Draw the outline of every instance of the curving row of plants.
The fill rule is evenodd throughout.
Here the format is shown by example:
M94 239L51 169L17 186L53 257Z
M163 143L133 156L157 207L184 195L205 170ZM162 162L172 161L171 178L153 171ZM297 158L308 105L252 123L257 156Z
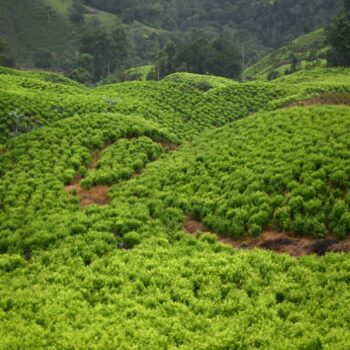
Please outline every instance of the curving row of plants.
M322 238L331 233L341 239L350 233L350 194L347 190L350 186L350 113L348 107L315 107L311 108L297 108L275 112L258 114L214 131L207 132L167 160L158 162L150 167L143 177L134 180L120 187L113 187L110 192L111 197L116 201L144 200L152 215L168 222L167 213L172 210L170 226L181 228L183 214L187 213L200 220L211 230L237 238L248 235L254 237L269 229Z
M83 187L88 188L98 184L105 185L111 185L121 181L129 179L133 175L138 174L145 166L149 162L158 159L164 151L161 145L155 142L150 138L146 136L142 136L135 139L120 139L111 146L106 148L100 153L100 157L93 169L85 171L81 174L84 178L80 183Z
M123 159L125 165L138 167L141 162L146 163L145 155L149 160L159 155L162 149L160 145L152 143L166 140L174 142L176 138L155 124L136 117L127 117L117 114L92 114L81 117L73 117L58 122L52 125L11 140L7 145L4 153L0 155L0 251L5 252L12 249L16 250L28 247L43 247L50 243L67 235L76 225L80 227L77 219L71 221L70 215L75 215L80 208L78 197L70 196L64 192L64 185L70 184L77 173L84 173L91 162L93 152L119 140L116 145L106 149L101 161L101 168L96 169L96 176L104 179L104 167L116 153L122 158L127 154L128 150L132 150L134 159L129 164L127 159ZM125 138L136 138L137 141L125 141ZM85 181L95 179L91 173ZM111 166L118 167L115 161ZM47 217L51 217L52 223Z
M308 73L307 80L297 73L296 78L280 79L273 83L265 83L259 82L240 84L230 80L207 76L199 76L188 74L175 74L159 82L132 82L101 86L95 89L89 89L76 85L43 81L41 76L6 73L0 74L0 143L4 143L10 138L62 119L78 114L112 112L118 112L126 115L137 114L149 120L153 120L174 133L183 140L189 140L205 129L217 127L261 110L273 110L297 100L303 100L326 92L349 93L349 80L341 70L342 81L337 78L332 79L325 69L326 78L321 83L317 81L323 71L315 70ZM301 79L303 84L290 84L289 79L294 83Z

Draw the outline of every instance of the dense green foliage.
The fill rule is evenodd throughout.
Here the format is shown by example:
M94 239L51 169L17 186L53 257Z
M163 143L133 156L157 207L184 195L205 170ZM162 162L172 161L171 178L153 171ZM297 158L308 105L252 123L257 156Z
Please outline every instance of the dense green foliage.
M180 47L175 46L173 43L169 43L166 47L160 54L159 60L157 64L157 71L160 77L162 78L177 71L182 71L200 74L207 74L235 79L239 79L242 68L240 55L236 47L226 40L222 38L218 38L210 42L203 39L198 40L193 43L188 43Z
M65 17L46 4L46 0L18 0L14 1L0 0L0 36L3 36L8 43L16 58L19 64L32 62L33 57L36 51L41 49L45 49L54 53L55 64L63 63L64 59L73 55L72 38L77 33L72 33L72 28L70 28L68 21Z
M101 159L97 162L96 169L93 169L87 172L86 177L81 181L81 185L88 188L98 184L107 185L111 185L120 181L128 179L133 175L141 171L148 162L156 160L163 152L161 145L154 143L149 137L143 137L129 140L127 139L120 139L113 145L105 149L101 154Z
M257 236L271 225L277 230L323 237L328 233L334 233L341 238L350 232L350 206L348 189L350 185L349 140L350 121L348 107L315 107L308 109L298 108L253 116L216 131L209 131L184 148L169 161L159 162L150 168L147 174L137 181L139 187L132 184L126 186L129 192L126 196L124 187L111 188L111 197L116 200L131 199L136 191L139 198L141 186L144 197L158 198L158 205L164 202L182 210L199 219L208 227L214 231L238 238L244 235ZM158 208L158 213L163 211Z
M346 253L329 253L322 257L312 256L297 259L261 250L241 251L220 244L215 234L186 235L183 230L183 217L190 215L204 223L211 231L235 237L256 236L270 228L306 236L323 237L331 232L335 238L350 234L350 142L350 112L347 106L321 106L278 109L292 102L326 93L350 94L348 69L318 69L298 72L269 82L239 83L230 79L185 73L171 75L158 82L143 81L106 85L91 89L57 75L0 68L0 308L0 349L177 349L332 349L346 350L350 348L348 305L350 300L349 283L350 256ZM79 193L67 189L78 182L93 191L95 185L109 185L107 205L80 206ZM180 144L175 152L167 151L166 146Z
M0 103L0 142L24 132L28 131L56 120L79 114L98 112L120 112L126 114L136 114L157 122L171 131L176 132L182 139L188 139L205 128L222 125L228 122L262 109L272 109L296 98L299 92L286 86L260 85L253 83L242 86L228 80L219 80L223 82L229 82L226 86L215 88L205 93L208 87L204 78L196 84L190 83L188 78L182 79L182 75L176 75L160 82L132 82L121 84L101 86L95 89L59 84L51 84L16 74L12 75L12 71L4 71L10 73L0 75L2 83L0 89L2 96ZM208 77L208 81L214 81L219 79ZM227 104L223 110L222 103ZM232 101L232 95L237 96Z
M350 67L350 5L349 0L344 0L344 5L343 12L334 20L330 26L327 31L328 40L332 48L328 55L328 62L331 66L335 66Z
M350 344L347 307L349 300L349 257L344 255L331 255L318 259L311 257L296 260L266 252L237 252L192 238L171 239L164 237L150 239L134 250L124 252L116 249L113 235L105 232L92 232L75 235L54 249L40 253L28 266L20 256L1 255L1 298L0 307L2 320L0 349L101 349L158 349L163 348L200 349L210 348L265 349L332 349L347 350Z
M6 41L0 37L0 66L13 67L15 66L15 59L13 55L9 52L8 45Z
M194 29L204 32L217 32L218 27L226 27L228 32L239 27L250 31L268 46L279 46L282 42L310 31L317 26L324 24L334 15L339 7L340 0L335 2L328 0L307 2L300 0L252 1L242 0L220 1L181 1L149 0L145 1L135 0L121 1L99 0L85 0L86 4L120 15L125 22L131 22L137 20L146 24L172 30L182 30L189 31Z
M128 48L128 44L125 31L120 25L113 26L110 32L107 32L102 25L97 22L87 26L84 31L80 42L82 55L87 54L91 55L93 62L93 67L89 69L89 68L83 65L82 68L86 69L94 78L95 81L101 80L118 68L122 68L127 56Z
M47 128L42 128L23 137L14 139L13 143L9 142L7 152L1 156L0 171L1 178L0 187L0 209L1 252L12 250L13 243L17 249L21 247L33 248L38 247L44 247L48 244L69 234L71 226L73 231L80 225L74 220L69 224L70 216L66 217L68 226L56 226L52 222L54 230L59 229L60 233L54 232L50 229L38 228L47 215L55 217L59 220L65 218L58 213L60 209L69 213L80 208L76 197L69 198L63 191L63 185L70 183L77 172L86 173L86 167L90 163L92 151L100 148L104 145L125 138L137 137L145 135L157 141L175 139L156 125L134 117L128 117L112 114L95 114L82 117L74 117L58 122ZM155 149L151 146L149 152L133 146L134 154L142 160L142 164L135 159L130 162L123 158L125 165L132 164L136 171L150 160L142 157L146 153L150 159L157 156ZM101 158L102 169L96 170L98 176L104 169L108 162L108 155L127 151L118 148L114 152L114 148L105 150L107 159ZM136 144L149 143L148 139L138 139ZM125 178L125 174L120 172L119 177L113 178L112 182L120 178ZM91 181L96 181L90 172L87 179ZM126 142L120 141L115 145L123 147ZM40 221L32 220L36 215L40 215Z

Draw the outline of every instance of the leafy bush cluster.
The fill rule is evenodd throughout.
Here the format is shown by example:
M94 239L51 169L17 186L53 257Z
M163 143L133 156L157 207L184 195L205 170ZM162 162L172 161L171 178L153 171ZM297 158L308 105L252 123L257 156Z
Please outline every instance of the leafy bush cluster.
M121 139L111 146L101 152L101 159L96 163L96 168L89 171L84 179L80 183L83 187L90 188L90 187L98 184L107 185L111 185L122 180L129 179L132 175L141 171L149 161L155 161L163 152L163 148L158 144L152 141L149 137L144 136L139 138L129 140L127 139Z
M132 150L135 160L131 161L132 165L140 166L140 160L145 161L144 157L151 159L158 156L162 147L152 141L159 142L163 140L176 141L176 139L157 125L135 117L127 117L116 114L95 114L82 117L72 117L53 124L49 127L39 129L20 138L14 138L7 145L6 152L0 155L0 252L27 247L33 248L44 247L61 238L71 233L79 233L86 229L76 218L70 222L72 214L79 209L79 202L77 197L67 195L63 190L64 186L70 184L77 173L83 173L92 159L93 151L121 139L116 146L106 150L106 157L101 159L101 169L96 170L98 176L103 177L103 172L113 154L117 154L121 157L126 155L126 148ZM53 223L46 222L46 216L51 216ZM125 141L124 138L136 138L135 141ZM142 145L148 147L146 152ZM57 220L62 222L57 225Z
M18 255L0 255L0 269L2 281L0 286L2 323L0 330L0 346L7 349L24 347L28 349L114 349L142 348L147 349L176 348L189 349L214 348L230 348L233 344L244 349L310 349L331 348L346 350L350 344L346 308L349 297L348 279L349 257L342 255L329 255L319 259L311 258L293 259L264 251L246 252L237 252L193 238L182 238L177 241L170 241L164 237L150 239L136 249L126 251L116 250L113 236L107 232L90 232L67 239L54 249L39 252L29 265Z

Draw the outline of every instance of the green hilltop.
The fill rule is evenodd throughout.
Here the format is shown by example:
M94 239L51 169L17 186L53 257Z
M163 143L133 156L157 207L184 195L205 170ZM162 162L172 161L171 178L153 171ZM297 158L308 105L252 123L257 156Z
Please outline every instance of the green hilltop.
M125 114L137 114L149 120L153 120L177 134L179 139L187 140L207 128L217 127L262 110L272 110L289 104L295 101L317 96L321 93L331 92L343 94L349 93L348 70L339 68L320 70L316 69L289 76L293 83L288 83L288 77L271 82L248 82L240 84L232 80L218 77L193 75L189 73L176 73L159 82L149 81L136 81L119 84L102 85L94 89L88 88L56 74L23 72L2 68L0 76L2 98L0 102L1 115L0 120L1 135L0 142L4 142L9 138L61 119L80 114L104 112L117 112ZM302 84L294 84L296 79L302 79ZM330 75L326 79L321 72Z

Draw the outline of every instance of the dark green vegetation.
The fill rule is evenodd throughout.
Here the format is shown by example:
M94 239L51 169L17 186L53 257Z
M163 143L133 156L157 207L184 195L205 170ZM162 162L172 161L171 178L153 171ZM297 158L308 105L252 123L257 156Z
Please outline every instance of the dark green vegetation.
M283 231L305 237L348 238L350 231L350 142L350 114L348 106L329 106L290 107L299 102L349 104L349 72L346 68L305 70L268 82L238 83L229 79L181 73L171 75L159 82L129 82L90 89L55 74L23 72L1 67L0 77L0 349L160 349L165 348L198 349L349 349L350 254L329 252L324 256L307 256L298 259L261 250L240 251L219 243L214 233L187 236L183 229L184 216L190 215L205 224L211 231L231 237L254 237L267 230ZM102 205L81 206L77 186L85 187L86 193L95 194L100 186L108 186L108 200Z
M328 40L332 48L328 54L328 61L331 66L337 66L350 67L350 49L349 45L350 39L350 0L343 0L344 5L342 13L333 21L331 25L328 29Z
M14 1L0 0L0 36L6 40L17 59L19 65L31 63L34 55L37 50L44 49L49 50L55 57L58 62L63 60L64 58L73 54L72 36L74 35L68 25L64 16L57 12L44 0L18 0ZM57 0L57 4L61 1Z
M13 67L15 66L15 59L13 55L9 52L9 50L7 42L1 38L0 39L0 66Z
M85 4L118 14L126 23L130 23L134 20L153 26L168 30L179 30L187 32L201 32L208 35L211 31L214 35L221 34L218 28L224 28L227 33L238 28L247 30L255 36L267 46L272 47L278 47L283 42L305 33L310 32L313 28L324 25L339 9L341 1L330 1L320 0L312 2L284 0L271 1L267 0L259 1L234 0L228 1L178 1L152 0L142 1L138 0L124 1L94 0L85 0Z
M277 48L301 35L328 24L341 9L341 0L320 0L309 2L298 0L257 1L253 0L208 1L182 1L146 0L121 1L111 0L18 0L14 1L0 0L0 34L9 44L17 59L18 66L32 67L35 62L37 67L63 69L76 79L84 83L103 79L108 73L126 68L156 63L162 51L170 40L183 51L188 50L188 44L195 42L200 43L202 38L201 52L213 54L213 50L207 50L209 43L219 38L234 44L245 52L245 66L254 62L272 48ZM92 54L95 65L91 71L80 65L79 52ZM90 35L92 26L99 27L94 36L96 52L84 40ZM189 65L189 71L203 73L200 69L191 70L195 57L191 56L180 62ZM118 28L117 41L112 40L114 29ZM223 73L201 67L214 74ZM218 54L216 61L221 58Z
M235 79L239 79L242 70L241 63L241 57L236 47L226 40L222 38L217 38L211 42L201 39L183 46L177 47L173 43L169 43L161 53L156 68L160 78L179 71L201 74L207 74Z

